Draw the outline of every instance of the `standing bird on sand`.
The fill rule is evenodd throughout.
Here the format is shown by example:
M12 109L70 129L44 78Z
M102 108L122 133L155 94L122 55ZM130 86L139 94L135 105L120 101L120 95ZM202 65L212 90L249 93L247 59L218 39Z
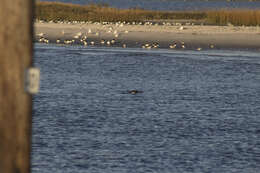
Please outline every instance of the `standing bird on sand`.
M177 44L175 42L173 45L172 43L169 47L169 48L174 49L176 48Z
M44 36L44 33L41 33L37 34L37 36L42 37Z
M101 42L101 44L105 44L105 40L101 40L100 44Z
M184 50L186 47L184 42L181 42L182 45L181 46Z
M115 43L115 39L112 39L111 42L113 45Z

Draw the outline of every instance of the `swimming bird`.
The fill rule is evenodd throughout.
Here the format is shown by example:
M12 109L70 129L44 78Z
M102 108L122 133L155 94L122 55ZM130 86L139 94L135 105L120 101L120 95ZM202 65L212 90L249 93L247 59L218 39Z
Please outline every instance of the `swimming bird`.
M128 92L129 94L133 94L142 93L144 91L134 90L129 90Z

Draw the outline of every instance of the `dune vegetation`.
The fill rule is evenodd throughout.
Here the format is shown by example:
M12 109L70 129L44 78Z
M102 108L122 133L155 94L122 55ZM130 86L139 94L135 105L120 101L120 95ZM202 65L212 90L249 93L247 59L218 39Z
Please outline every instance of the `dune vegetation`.
M238 10L239 9L235 9L233 10L227 10L209 11L207 13L207 18L206 18L208 22L213 24L220 25L224 25L231 24L237 26L243 26L241 25L250 26L260 26L260 10L248 10L244 9Z
M151 20L175 20L179 19L190 20L202 20L209 24L216 25L225 25L229 24L242 26L240 25L253 26L260 25L260 10L226 10L204 11L158 11L146 10L137 8L127 9L119 9L110 7L104 4L92 4L83 6L79 5L56 2L43 2L37 1L35 13L36 13L36 19L40 20L49 21L81 21L104 22L115 22L119 21L132 22L137 22Z

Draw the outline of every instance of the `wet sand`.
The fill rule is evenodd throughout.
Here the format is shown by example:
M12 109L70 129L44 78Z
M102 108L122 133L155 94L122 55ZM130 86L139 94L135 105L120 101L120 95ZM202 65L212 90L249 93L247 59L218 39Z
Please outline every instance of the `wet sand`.
M116 24L82 23L51 23L35 22L35 41L38 42L50 43L67 44L76 44L100 46L132 47L141 47L149 49L156 48L183 49L192 49L196 50L213 49L249 49L260 50L260 27L251 27L219 26L212 26L190 25L186 26L150 25L128 25L120 23Z

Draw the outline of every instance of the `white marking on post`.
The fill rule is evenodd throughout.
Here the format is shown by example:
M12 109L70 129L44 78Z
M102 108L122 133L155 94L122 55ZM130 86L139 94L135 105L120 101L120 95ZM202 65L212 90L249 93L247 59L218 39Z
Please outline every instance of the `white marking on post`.
M38 68L32 67L26 70L26 78L25 82L26 80L25 88L27 92L31 94L35 94L39 92L40 78L40 70Z

